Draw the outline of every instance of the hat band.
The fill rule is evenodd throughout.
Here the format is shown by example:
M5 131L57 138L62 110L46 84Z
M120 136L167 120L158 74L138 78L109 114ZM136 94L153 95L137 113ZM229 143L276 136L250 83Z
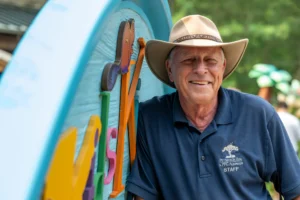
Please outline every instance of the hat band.
M217 42L222 42L222 40L220 40L220 39L216 37L211 35L201 34L192 34L194 35L189 35L183 36L173 41L174 43L178 43L186 40L195 39L206 39L211 40Z

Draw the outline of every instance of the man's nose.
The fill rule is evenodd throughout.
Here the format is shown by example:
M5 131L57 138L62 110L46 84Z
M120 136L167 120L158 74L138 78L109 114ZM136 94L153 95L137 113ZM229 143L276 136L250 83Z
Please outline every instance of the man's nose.
M195 64L194 68L194 72L199 74L203 74L207 73L208 70L207 67L204 62L200 61L197 61Z

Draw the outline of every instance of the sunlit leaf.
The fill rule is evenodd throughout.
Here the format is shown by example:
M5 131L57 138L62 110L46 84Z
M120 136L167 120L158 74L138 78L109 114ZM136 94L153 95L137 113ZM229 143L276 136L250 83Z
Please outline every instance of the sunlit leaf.
M249 75L250 78L257 78L263 75L264 73L254 70L251 70L248 75Z
M281 83L277 83L275 86L277 89L286 94L288 94L290 90L290 85L288 83L284 82L279 82Z
M265 74L270 73L278 69L273 65L269 64L255 64L253 67L253 69L260 72Z
M264 75L260 77L257 79L258 86L262 88L263 87L270 87L274 86L274 83L270 77L266 75Z
M286 82L290 81L292 77L291 76L287 71L283 70L277 70L279 71L274 71L270 73L270 76L274 81L278 83L281 82Z
M296 92L296 91L300 89L300 81L299 81L295 79L293 81L292 79L291 86L291 90Z

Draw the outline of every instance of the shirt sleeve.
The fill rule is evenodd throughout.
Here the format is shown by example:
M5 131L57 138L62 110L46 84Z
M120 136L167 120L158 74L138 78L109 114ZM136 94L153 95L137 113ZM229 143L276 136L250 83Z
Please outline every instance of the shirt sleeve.
M292 199L300 195L300 162L297 156L289 139L285 129L277 113L275 111L271 119L268 123L268 132L266 140L267 141L266 146L267 151L266 162L267 173L269 177L268 179L274 183L275 189L283 195L285 199Z
M157 185L158 185L156 176L152 162L147 143L146 134L144 126L143 117L141 112L139 112L138 123L137 135L136 148L136 158L130 173L127 179L126 188L128 192L141 197L146 200L153 200L160 199L158 196Z

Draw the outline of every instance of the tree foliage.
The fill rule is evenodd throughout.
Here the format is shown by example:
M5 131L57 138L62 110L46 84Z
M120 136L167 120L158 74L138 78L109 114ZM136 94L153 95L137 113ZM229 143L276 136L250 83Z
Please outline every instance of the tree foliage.
M285 70L292 74L293 78L300 79L300 42L299 38L300 34L300 4L299 0L253 0L249 1L231 0L222 1L216 0L169 0L174 23L183 16L193 14L200 14L208 17L215 22L222 36L223 41L227 42L245 38L249 38L249 43L245 55L236 71L230 77L224 81L224 86L236 87L245 92L257 94L259 88L254 79L248 78L248 74L254 64L261 63L273 64L279 69Z

